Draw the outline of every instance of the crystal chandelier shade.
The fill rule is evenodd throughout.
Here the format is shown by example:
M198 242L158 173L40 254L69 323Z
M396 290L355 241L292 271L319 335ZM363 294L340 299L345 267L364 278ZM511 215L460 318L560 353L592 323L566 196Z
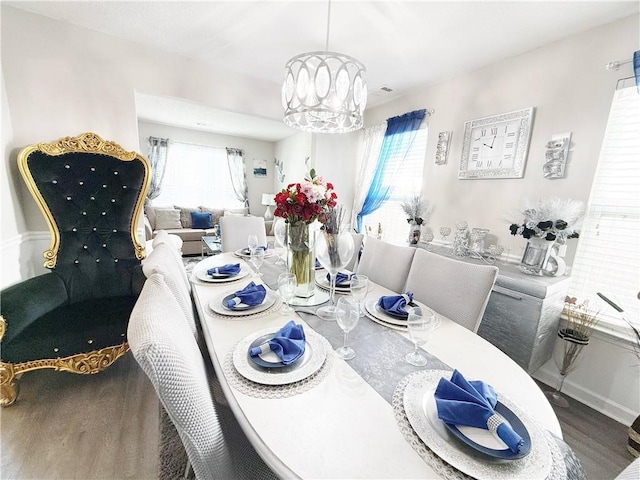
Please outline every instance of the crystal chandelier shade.
M362 63L354 58L340 53L324 51L302 53L289 60L285 69L285 78L282 89L282 102L284 109L284 123L296 129L316 133L345 133L360 129L363 125L363 113L365 109L367 98L366 69Z

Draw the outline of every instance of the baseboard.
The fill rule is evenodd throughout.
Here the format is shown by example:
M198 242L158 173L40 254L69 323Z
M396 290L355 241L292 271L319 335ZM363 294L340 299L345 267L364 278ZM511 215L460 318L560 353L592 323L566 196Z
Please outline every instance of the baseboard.
M571 381L571 377L568 375L562 388L562 393L627 426L631 425L638 415L638 413L603 396L587 389ZM532 376L543 383L553 388L557 386L559 379L558 371L553 371L545 366L543 366L535 372Z

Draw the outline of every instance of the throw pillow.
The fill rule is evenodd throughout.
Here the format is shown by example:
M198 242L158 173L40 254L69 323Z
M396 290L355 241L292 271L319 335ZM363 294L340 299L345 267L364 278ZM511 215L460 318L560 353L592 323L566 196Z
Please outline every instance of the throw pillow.
M224 209L219 209L201 206L199 206L199 211L206 213L211 213L212 217L212 222L214 225L218 223L220 218L223 214L224 213Z
M174 208L180 210L180 221L183 228L192 228L192 221L191 212L199 212L198 208L183 207L175 205L174 204Z
M180 220L180 211L173 209L156 209L156 230L173 229L181 229L182 227Z
M212 228L213 226L211 213L197 212L191 212L191 218L192 228L199 229L203 229Z

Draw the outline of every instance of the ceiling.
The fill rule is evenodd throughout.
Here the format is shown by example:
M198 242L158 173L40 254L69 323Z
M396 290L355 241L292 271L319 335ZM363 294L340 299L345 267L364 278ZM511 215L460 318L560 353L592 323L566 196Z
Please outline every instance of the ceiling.
M640 2L592 1L510 1L357 1L333 0L331 4L330 28L328 49L348 54L362 61L367 68L369 107L381 104L420 86L431 84L540 47L568 36L638 13ZM178 54L260 79L280 84L283 80L284 66L289 58L306 51L324 50L327 36L328 1L235 1L54 1L2 2L12 6ZM184 117L191 106L199 112L200 130L207 130L206 125L216 123L215 117L219 112L175 99L166 99L160 110L165 111L173 105L182 112L177 117ZM263 119L267 127L264 138L285 137L295 132L287 127L280 131L280 122ZM226 125L235 116L227 111ZM241 116L238 123L242 125L248 119ZM380 87L390 87L392 92L384 92ZM147 113L155 115L148 104Z

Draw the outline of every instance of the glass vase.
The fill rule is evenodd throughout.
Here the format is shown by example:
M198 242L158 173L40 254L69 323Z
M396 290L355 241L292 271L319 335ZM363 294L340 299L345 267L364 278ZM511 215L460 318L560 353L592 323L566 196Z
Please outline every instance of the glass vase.
M415 220L410 220L409 223L410 227L409 228L409 235L408 240L410 245L417 245L420 240L421 236L421 228Z
M291 224L287 224L287 235L288 267L289 271L295 275L297 280L297 287L294 295L298 297L309 298L314 294L315 288L315 229L309 224L301 222Z
M319 263L326 269L329 274L330 282L330 304L317 309L316 313L319 317L328 320L335 320L335 285L337 272L348 264L354 253L354 244L353 237L349 231L345 230L338 233L331 233L321 230L318 235L317 250L316 252Z
M545 240L543 238L533 237L529 239L520 262L519 268L523 273L533 275L542 275L550 255L554 242Z
M561 392L566 376L578 366L583 356L585 346L589 344L590 338L582 333L569 328L561 328L558 332L558 340L553 353L554 362L558 368L560 377L554 392L547 392L548 399L554 404L561 407L568 407L568 402L561 394Z

